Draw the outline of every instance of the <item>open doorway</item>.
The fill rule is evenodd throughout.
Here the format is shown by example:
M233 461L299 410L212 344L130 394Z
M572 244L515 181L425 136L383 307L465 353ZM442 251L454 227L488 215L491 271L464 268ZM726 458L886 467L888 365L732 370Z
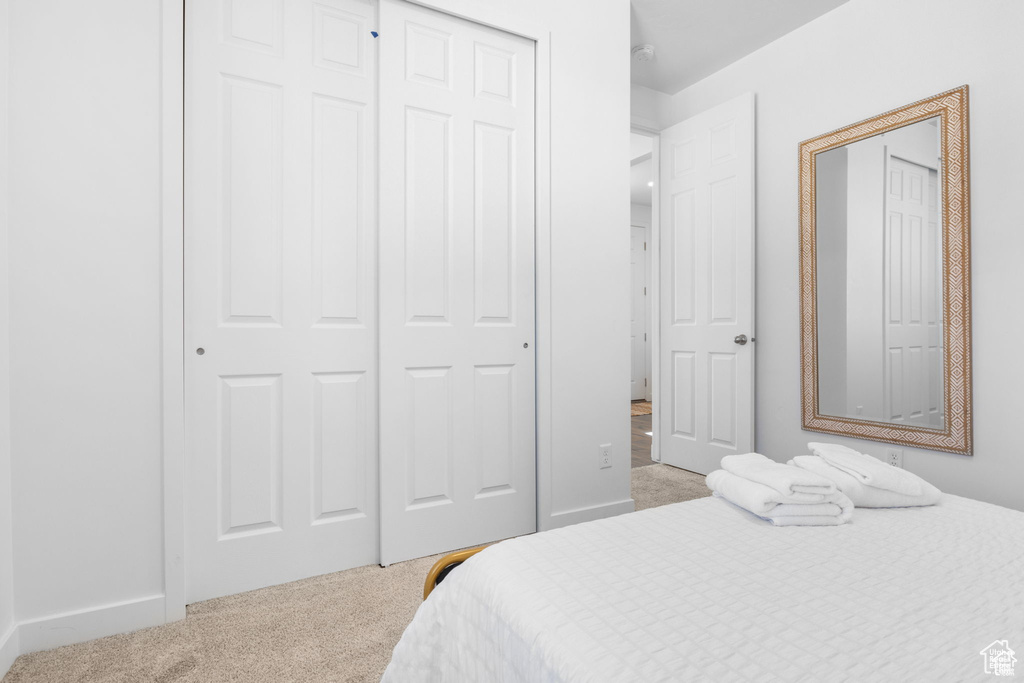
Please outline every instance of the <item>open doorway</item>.
M652 464L653 407L652 344L653 340L652 323L654 319L651 301L653 198L655 180L654 137L635 130L631 134L630 157L630 223L631 297L630 358L631 372L630 384L631 398L631 467L638 467Z

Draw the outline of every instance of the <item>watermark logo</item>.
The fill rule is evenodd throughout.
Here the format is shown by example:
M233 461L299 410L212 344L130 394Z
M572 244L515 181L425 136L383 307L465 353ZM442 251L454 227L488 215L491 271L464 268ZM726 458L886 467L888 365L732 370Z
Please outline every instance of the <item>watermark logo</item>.
M996 640L979 653L984 657L984 673L998 676L1014 676L1014 666L1017 660L1014 652L1009 646L1007 640Z

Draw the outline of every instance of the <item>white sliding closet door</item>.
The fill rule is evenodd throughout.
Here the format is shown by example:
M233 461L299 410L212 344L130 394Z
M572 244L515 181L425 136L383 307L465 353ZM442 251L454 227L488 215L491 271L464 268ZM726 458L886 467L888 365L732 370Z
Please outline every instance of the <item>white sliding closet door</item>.
M186 18L186 409L187 601L192 602L375 562L378 558L376 434L375 203L375 47L369 32L374 29L375 5L357 0L271 0L240 2L189 1Z
M659 411L659 437L662 462L703 474L718 468L723 455L750 452L754 447L754 268L754 98L748 93L662 131L660 170L660 387L655 409Z
M531 41L397 0L383 0L380 9L380 163L382 168L380 194L381 550L383 564L535 531L534 172L534 45Z

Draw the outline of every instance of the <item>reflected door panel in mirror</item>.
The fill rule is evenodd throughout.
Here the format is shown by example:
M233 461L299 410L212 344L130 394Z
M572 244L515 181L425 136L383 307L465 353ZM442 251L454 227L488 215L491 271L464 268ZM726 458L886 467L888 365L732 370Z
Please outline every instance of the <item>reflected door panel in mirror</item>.
M816 248L819 412L825 415L942 428L941 281L941 242L939 230L938 174L941 167L939 117L932 118L819 153L816 160Z

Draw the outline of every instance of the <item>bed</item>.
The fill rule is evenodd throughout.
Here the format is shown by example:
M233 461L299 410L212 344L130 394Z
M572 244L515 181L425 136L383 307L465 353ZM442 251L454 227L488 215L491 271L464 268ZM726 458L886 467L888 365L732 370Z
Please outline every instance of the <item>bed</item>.
M1010 647L1024 648L1024 513L946 494L937 506L901 509L857 509L851 522L839 527L774 527L719 498L705 498L505 541L476 554L454 569L423 603L396 648L382 681L567 682L600 681L937 681L986 679L984 650L993 642L1006 640Z

